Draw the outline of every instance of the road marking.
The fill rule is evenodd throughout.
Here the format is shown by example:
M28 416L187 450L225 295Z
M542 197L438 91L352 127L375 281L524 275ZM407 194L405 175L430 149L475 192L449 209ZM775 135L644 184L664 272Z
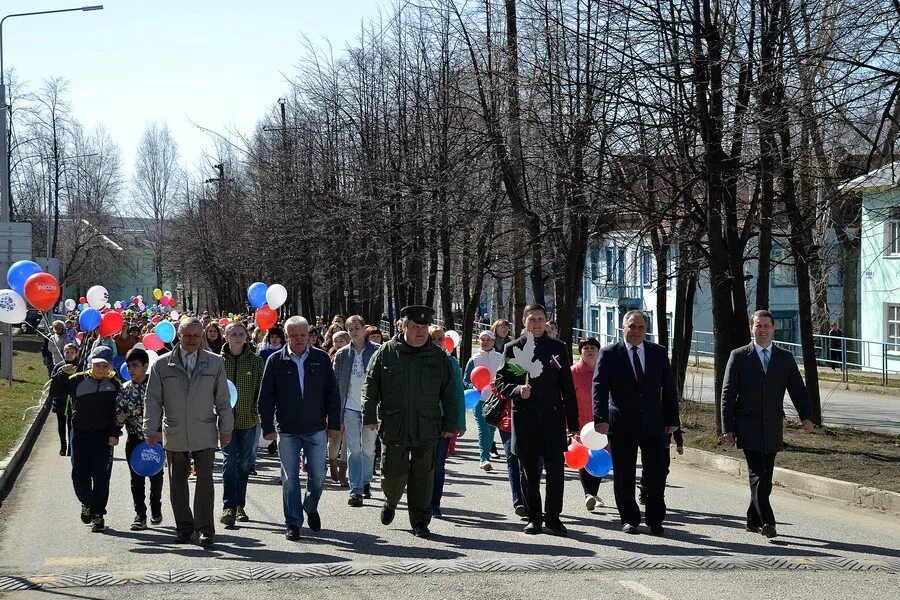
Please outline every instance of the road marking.
M642 584L634 581L621 580L616 583L643 596L652 600L670 600L669 598Z
M45 559L44 566L70 566L89 565L106 564L108 561L108 557L104 556L88 556L84 557L52 557Z

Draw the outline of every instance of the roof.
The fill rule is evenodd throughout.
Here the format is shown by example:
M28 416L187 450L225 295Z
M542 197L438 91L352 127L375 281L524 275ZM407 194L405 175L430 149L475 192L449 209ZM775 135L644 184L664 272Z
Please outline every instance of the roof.
M866 174L853 179L838 187L842 192L863 191L871 192L882 191L900 187L900 161L895 161Z

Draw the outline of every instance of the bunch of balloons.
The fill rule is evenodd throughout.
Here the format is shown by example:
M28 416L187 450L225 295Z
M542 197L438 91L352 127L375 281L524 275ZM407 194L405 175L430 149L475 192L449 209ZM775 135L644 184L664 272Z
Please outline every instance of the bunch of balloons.
M610 454L606 449L608 442L607 435L596 432L593 422L589 422L582 429L580 433L580 442L575 441L570 444L564 455L566 464L573 469L584 469L593 476L598 477L606 476L612 469L612 462Z
M12 263L7 273L7 282L10 288L0 290L0 322L11 324L19 324L26 320L27 308L26 301L42 312L47 312L55 306L60 296L60 286L55 277L43 271L40 266L32 261L24 260Z
M288 296L286 288L280 284L274 284L270 286L262 282L256 282L248 287L247 297L250 305L256 310L255 315L256 324L260 329L267 330L274 326L278 318L277 309L281 307L286 301Z

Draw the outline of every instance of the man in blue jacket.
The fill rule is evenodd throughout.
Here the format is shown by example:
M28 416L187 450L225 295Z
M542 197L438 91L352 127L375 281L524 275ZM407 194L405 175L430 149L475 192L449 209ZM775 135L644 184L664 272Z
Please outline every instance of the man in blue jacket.
M277 420L279 456L282 465L283 507L286 524L285 539L297 540L306 514L311 531L319 531L321 527L318 505L323 489L328 438L339 437L341 428L340 409L341 405L336 378L328 354L308 344L309 324L303 317L293 316L286 321L284 328L288 343L280 350L271 355L265 364L258 405L265 440L272 441L277 437L273 420ZM302 503L299 474L301 451L307 460L308 485Z

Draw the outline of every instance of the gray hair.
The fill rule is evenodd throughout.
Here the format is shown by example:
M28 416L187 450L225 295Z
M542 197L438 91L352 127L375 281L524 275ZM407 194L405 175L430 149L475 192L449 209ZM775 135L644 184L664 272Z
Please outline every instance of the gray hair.
M288 329L288 328L300 326L305 327L308 331L310 328L310 324L304 317L300 316L292 316L285 321L283 328L286 334Z
M636 317L640 317L643 321L646 326L648 321L646 316L644 312L638 309L628 310L624 316L622 322L623 326L630 320Z
M198 318L194 317L184 317L179 321L178 328L177 327L179 335L188 328L195 325L199 326L203 329L203 324Z

